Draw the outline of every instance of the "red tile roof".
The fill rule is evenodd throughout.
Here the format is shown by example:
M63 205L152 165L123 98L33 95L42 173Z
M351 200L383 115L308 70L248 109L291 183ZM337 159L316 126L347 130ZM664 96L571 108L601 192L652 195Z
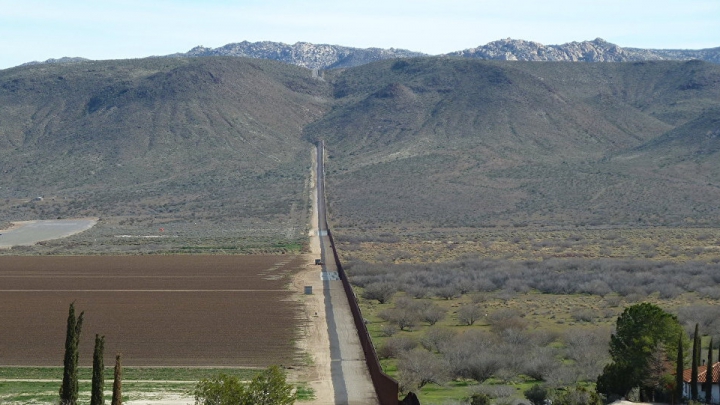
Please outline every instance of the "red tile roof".
M712 365L712 383L720 383L720 362L717 362ZM703 365L698 367L698 383L706 383L707 366ZM691 383L691 369L685 369L683 372L683 380L687 383Z

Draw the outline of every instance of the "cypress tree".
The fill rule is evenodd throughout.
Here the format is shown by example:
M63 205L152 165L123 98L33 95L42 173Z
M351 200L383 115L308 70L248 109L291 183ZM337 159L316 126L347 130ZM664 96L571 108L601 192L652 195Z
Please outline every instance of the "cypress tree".
M101 337L96 334L95 341L95 345L93 357L93 370L92 379L91 400L90 405L104 405L104 362L103 358L104 346L104 336Z
M67 322L64 363L64 368L62 385L60 391L60 405L77 405L79 387L78 384L77 372L79 355L78 348L79 340L82 327L84 312L82 312L76 319L74 306L74 302L70 304Z
M112 396L111 405L122 405L122 384L121 355L117 353L114 371L114 376L113 391Z
M712 361L713 347L712 349L713 340L711 336L708 350L708 354L706 371L706 375L705 394L706 403L710 404L712 397L713 372Z
M698 365L700 356L699 351L700 351L699 334L698 325L696 322L693 343L692 363L691 368L691 398L694 402L698 400Z
M678 403L682 402L683 394L684 372L684 358L682 342L682 334L679 339L678 346L677 356L675 388L674 403Z

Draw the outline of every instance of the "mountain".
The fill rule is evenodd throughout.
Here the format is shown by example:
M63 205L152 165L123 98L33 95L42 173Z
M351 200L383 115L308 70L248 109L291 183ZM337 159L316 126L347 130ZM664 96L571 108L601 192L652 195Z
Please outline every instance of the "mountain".
M193 48L188 53L173 55L189 57L224 56L246 57L275 60L312 69L327 69L352 67L384 59L427 56L421 53L400 49L386 49L374 48L362 49L335 45L315 44L300 42L290 45L282 43L266 41L253 43L246 41L238 43L233 43L213 49L200 46Z
M492 42L482 46L446 54L438 57L457 57L493 60L599 62L622 62L671 60L682 61L696 59L720 64L720 48L696 50L682 50L623 48L599 38L592 41L574 42L558 45L545 45L535 42L508 38ZM252 42L245 41L238 43L232 43L216 48L198 46L185 53L177 53L164 57L193 57L226 56L274 60L303 67L322 70L354 67L381 60L398 58L429 57L425 54L402 49L360 48L302 42L298 42L292 45L270 41ZM67 57L56 59L49 59L44 62L29 62L24 65L51 63L78 63L88 59Z
M244 229L260 238L269 235L297 238L304 235L307 211L306 181L311 147L302 138L302 128L326 112L326 84L312 77L307 69L272 61L254 59L213 57L209 58L162 58L24 66L0 71L0 172L4 178L0 193L0 221L98 215L114 227L127 222L157 230L154 224L171 222L188 226L190 234L200 236L225 228ZM43 203L27 203L33 196L45 196ZM114 234L126 234L119 227Z
M715 134L720 113L720 66L704 62L642 62L609 64L512 62L446 58L424 58L395 61L384 61L326 75L326 80L333 84L335 103L331 111L305 129L308 139L325 139L331 161L327 166L330 210L337 216L336 226L371 227L391 224L401 227L469 227L517 224L566 226L571 224L612 225L649 224L667 225L720 223L720 209L714 203L720 196ZM670 149L674 155L673 161L660 160ZM703 162L697 162L698 150L703 151ZM688 139L697 139L691 149Z
M243 240L301 240L307 223L311 142L323 138L326 143L329 211L336 227L450 228L517 225L552 226L720 225L720 140L720 65L701 61L646 61L623 63L590 63L503 61L462 58L415 57L383 60L351 68L327 70L321 79L305 68L270 60L213 56L198 58L163 58L23 66L0 71L0 221L97 215L104 220L87 235L117 246L117 235L146 235L160 227L173 230L181 246L233 246ZM146 246L134 239L127 239L127 245Z
M545 45L536 42L523 40L515 40L509 38L491 42L485 45L470 49L450 53L446 56L499 60L544 61L624 62L643 61L675 60L679 61L697 59L716 63L720 63L720 47L700 50L663 50L632 48L623 48L599 38L592 41L572 42L560 45Z

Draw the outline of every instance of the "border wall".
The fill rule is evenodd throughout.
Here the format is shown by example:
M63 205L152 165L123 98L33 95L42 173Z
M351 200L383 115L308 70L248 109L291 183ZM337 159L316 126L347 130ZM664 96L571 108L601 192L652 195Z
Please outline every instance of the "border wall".
M398 382L383 372L374 347L360 310L357 299L343 268L336 250L333 236L326 221L325 223L334 258L341 281L344 288L359 336L371 378L381 405L398 405L399 387Z

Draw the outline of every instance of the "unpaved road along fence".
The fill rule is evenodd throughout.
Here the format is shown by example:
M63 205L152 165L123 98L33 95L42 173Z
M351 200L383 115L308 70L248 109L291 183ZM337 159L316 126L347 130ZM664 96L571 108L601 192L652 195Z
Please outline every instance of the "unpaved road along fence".
M399 383L383 372L374 347L360 310L357 299L345 273L338 255L332 235L327 223L325 204L323 155L324 145L321 140L317 146L317 164L318 208L319 230L321 234L326 234L329 241L329 247L332 252L332 258L342 284L349 305L370 376L377 395L378 402L382 405L398 405ZM322 249L324 253L329 253L326 249ZM327 263L328 257L322 259Z

